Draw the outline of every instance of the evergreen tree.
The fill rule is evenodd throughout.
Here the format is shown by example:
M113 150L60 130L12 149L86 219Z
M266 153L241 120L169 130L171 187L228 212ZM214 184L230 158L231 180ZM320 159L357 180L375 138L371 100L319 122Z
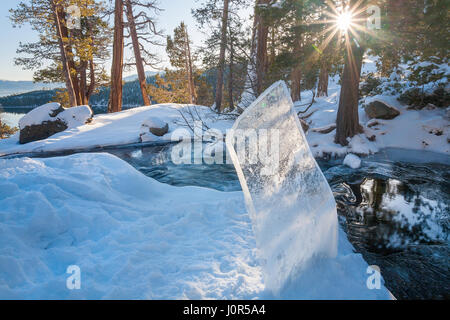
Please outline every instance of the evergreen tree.
M30 24L32 28L40 34L39 41L32 43L21 43L17 52L21 56L15 59L15 63L26 69L35 70L34 80L41 82L65 82L67 93L70 98L70 106L74 105L87 104L90 97L97 87L105 81L106 75L102 65L108 56L107 48L110 42L109 37L109 29L106 22L102 18L107 10L103 1L85 0L30 0L26 2L20 2L16 9L10 9L12 25L20 27L25 24ZM71 15L65 11L72 6L79 9L80 16L79 25L74 25L68 20Z
M149 11L152 11L157 14L160 10L155 1L131 0L125 0L127 24L129 35L124 38L131 38L131 44L133 48L134 56L134 62L126 64L128 66L132 65L136 66L137 73L144 105L150 105L151 103L150 99L146 90L146 79L144 65L154 67L154 69L159 61L156 55L148 51L142 44L143 42L152 45L161 45L155 38L161 36L161 32L156 27L154 16L149 15Z
M124 11L123 0L115 0L114 19L114 30L113 53L113 57L111 71L111 85L110 96L108 106L108 112L118 112L122 110L122 106L123 74L124 41L123 15Z
M242 20L239 14L239 10L249 3L248 0L229 0L226 7L224 1L220 2L212 0L208 0L192 12L198 23L200 28L208 30L208 37L198 52L202 56L204 69L209 70L213 70L217 73L215 87L215 106L222 113L226 108L233 109L235 101L243 90L244 75L245 71L243 67L247 62L249 54L248 52L249 44Z
M174 33L173 40L169 35L167 38L167 43L166 50L170 60L172 66L178 70L183 72L188 85L189 97L189 102L192 104L196 104L197 99L194 80L194 65L191 50L190 48L191 44L187 30L187 26L182 21L179 26L174 29Z

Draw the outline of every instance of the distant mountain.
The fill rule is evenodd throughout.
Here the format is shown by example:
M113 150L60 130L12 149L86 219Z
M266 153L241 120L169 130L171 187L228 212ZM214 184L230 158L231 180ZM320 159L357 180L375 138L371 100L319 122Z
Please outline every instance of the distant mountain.
M128 76L123 78L124 81L126 82L130 82L134 81L138 79L138 75L136 74L134 75ZM156 76L154 75L165 73L163 72L147 71L145 72L146 78Z
M0 80L0 97L2 97L15 94L19 94L33 91L42 90L50 90L56 88L63 87L63 84L54 84L40 83L36 83L32 81L20 81Z

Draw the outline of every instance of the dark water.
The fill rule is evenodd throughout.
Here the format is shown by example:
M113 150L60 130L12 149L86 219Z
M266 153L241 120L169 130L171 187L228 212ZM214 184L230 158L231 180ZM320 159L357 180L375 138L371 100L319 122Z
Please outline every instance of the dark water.
M363 159L363 166L356 170L341 165L342 160L318 161L333 191L338 207L340 223L346 232L350 241L370 265L378 265L389 289L397 299L450 299L450 250L449 246L450 212L450 164L448 156L443 156L398 150L392 150L370 158ZM226 191L241 190L233 165L175 165L170 160L171 145L138 148L126 148L107 150L111 153L123 159L148 176L169 184L179 186L195 185Z

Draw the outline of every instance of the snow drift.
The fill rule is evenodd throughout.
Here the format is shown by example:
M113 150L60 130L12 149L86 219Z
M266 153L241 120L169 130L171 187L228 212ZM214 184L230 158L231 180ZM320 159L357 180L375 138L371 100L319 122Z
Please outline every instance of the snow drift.
M175 187L160 183L143 175L125 162L109 154L78 154L70 156L41 159L20 158L0 160L0 299L234 299L275 298L270 292L265 291L261 268L255 256L255 241L241 192L222 192L196 187ZM336 258L319 261L305 269L277 298L296 299L389 299L389 294L383 286L378 290L369 290L366 285L368 265L359 254L355 254L344 232L339 230L339 252ZM81 290L69 290L66 286L68 265L78 265L81 270Z

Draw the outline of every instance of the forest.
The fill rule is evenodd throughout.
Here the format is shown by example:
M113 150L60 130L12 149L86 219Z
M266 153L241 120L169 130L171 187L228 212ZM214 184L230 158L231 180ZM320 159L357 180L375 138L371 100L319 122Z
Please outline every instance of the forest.
M379 86L382 79L399 79L390 83L391 89L413 101L429 100L440 107L446 106L448 92L441 93L439 103L428 97L422 88L425 84L443 79L447 75L436 67L446 63L448 58L448 1L399 1L381 0L377 1L263 0L209 0L200 2L191 10L198 26L208 34L204 43L195 43L195 50L184 21L167 36L158 29L158 15L161 10L157 1L133 0L118 0L113 3L90 0L33 0L20 3L17 8L11 10L11 22L17 26L28 24L42 35L38 42L21 44L15 64L34 70L34 81L66 83L64 90L58 90L53 98L68 107L86 104L107 105L108 112L119 112L123 105L149 105L153 103L186 103L210 106L219 113L240 113L273 82L281 79L288 83L293 101L302 101L301 91L312 90L316 97L327 96L329 77L340 75L341 90L337 123L336 142L345 145L348 138L361 132L356 110L360 96L369 94ZM156 46L164 46L171 64L153 78L145 78L145 68L158 69L160 58L151 50ZM378 56L377 71L361 78L361 70L364 55ZM122 74L128 68L134 68L139 76L136 84L123 83ZM252 23L246 25L242 16L243 9L253 7ZM124 50L131 47L135 56L129 61L124 61ZM14 97L2 98L4 106L14 104ZM399 66L411 62L409 71L403 74ZM413 87L402 88L401 80L409 82ZM112 65L110 73L104 67L110 58ZM75 16L64 8L78 8ZM425 61L433 63L420 66Z

